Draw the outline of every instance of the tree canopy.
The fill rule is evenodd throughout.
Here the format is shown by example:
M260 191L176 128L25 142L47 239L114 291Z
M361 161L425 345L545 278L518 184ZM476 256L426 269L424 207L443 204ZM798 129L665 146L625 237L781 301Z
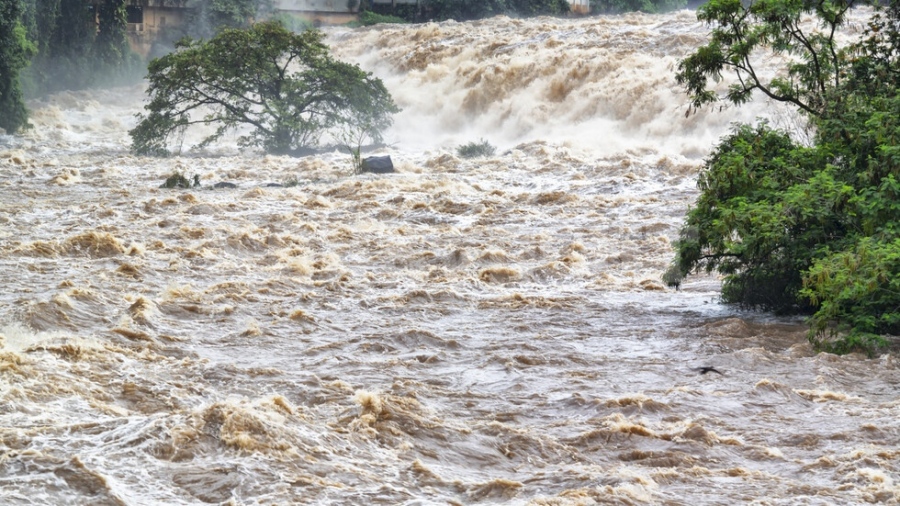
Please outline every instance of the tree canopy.
M697 18L713 26L710 41L680 62L676 80L687 88L693 107L700 107L724 98L734 104L741 104L750 100L754 91L759 91L771 99L792 104L808 114L819 115L826 104L828 93L840 87L843 67L850 63L847 52L838 47L835 39L854 1L786 0L756 0L748 3L737 0L711 0L697 10ZM768 79L763 77L757 64L764 57L771 58L772 54L785 57L783 71ZM731 71L736 79L723 98L708 88L709 80L720 81L723 71ZM811 29L804 25L804 17L815 16L817 26Z
M740 125L714 149L697 181L701 192L680 233L673 265L664 277L672 286L697 268L724 274L722 293L724 301L782 312L810 312L810 340L822 349L838 352L861 350L871 352L889 343L886 336L900 334L900 39L900 6L893 0L878 10L858 42L839 48L835 39L853 2L765 0L742 4L739 0L713 0L699 10L698 17L714 25L711 41L680 62L677 78L686 88L694 108L723 99L737 105L746 102L754 91L798 107L806 116L816 135L811 146L802 145L766 124ZM787 56L782 72L771 79L762 79L755 59L768 56L760 50ZM734 82L722 97L709 88L709 79L720 79L724 71L734 72ZM812 29L800 22L808 14L819 23Z
M315 148L326 134L337 140L343 130L365 127L365 133L376 142L381 142L383 131L392 124L392 115L399 110L381 81L353 65L330 58L321 33L315 30L294 34L276 22L258 23L247 29L225 29L208 41L185 38L178 43L175 52L152 61L149 66L148 103L138 125L130 132L135 152L141 154L166 154L171 143L191 125L206 124L217 128L198 145L205 146L242 125L251 129L238 140L241 146L258 146L271 153L290 153Z

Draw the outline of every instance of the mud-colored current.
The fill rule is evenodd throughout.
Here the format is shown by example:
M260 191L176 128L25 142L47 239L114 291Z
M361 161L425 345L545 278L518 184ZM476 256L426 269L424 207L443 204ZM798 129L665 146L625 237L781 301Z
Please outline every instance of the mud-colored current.
M602 504L896 504L899 500L898 358L814 354L801 321L739 311L717 302L718 280L699 276L675 292L659 282L685 211L696 197L695 179L704 156L732 122L763 116L789 125L791 116L761 101L739 109L686 115L687 102L672 78L678 59L705 41L706 28L689 12L570 20L498 18L477 22L329 31L334 53L379 75L403 108L387 138L397 174L352 176L349 155L337 153L301 159L240 152L232 141L164 160L130 156L127 132L143 102L143 88L64 93L31 104L34 128L21 138L0 137L0 505L523 504L560 506ZM460 160L454 146L481 139L497 144L496 156ZM172 171L201 176L202 189L169 190L157 188ZM233 182L238 189L211 189L219 181ZM693 370L711 365L723 374Z

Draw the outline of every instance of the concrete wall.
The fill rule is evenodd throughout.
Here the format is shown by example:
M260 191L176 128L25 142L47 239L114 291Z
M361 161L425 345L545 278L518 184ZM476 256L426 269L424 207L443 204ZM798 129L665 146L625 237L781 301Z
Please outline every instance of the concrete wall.
M153 44L156 40L159 32L167 27L177 27L184 23L188 11L184 8L168 6L143 6L143 23L129 23L127 28L129 40L132 50L145 57L150 53ZM163 2L156 2L158 5Z

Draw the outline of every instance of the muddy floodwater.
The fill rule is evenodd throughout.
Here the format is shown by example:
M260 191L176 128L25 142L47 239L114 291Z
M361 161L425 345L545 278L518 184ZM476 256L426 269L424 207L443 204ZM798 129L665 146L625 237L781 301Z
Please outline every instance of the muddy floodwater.
M166 160L131 156L127 133L144 101L144 87L63 93L30 103L34 128L21 137L0 138L0 505L369 505L498 504L570 506L600 504L835 505L900 502L900 442L897 357L817 354L808 345L802 320L741 311L719 303L716 277L693 277L677 292L660 283L685 212L697 196L696 177L707 153L732 122L763 116L790 127L792 115L765 102L686 116L687 100L672 78L678 60L705 41L707 29L688 11L659 16L519 20L502 17L476 22L328 30L328 41L336 55L379 75L403 109L386 137L397 174L352 176L350 157L340 151L307 158L267 156L237 149L234 135L203 151L188 150ZM461 160L455 146L484 139L498 147L493 156ZM175 171L201 177L201 189L161 190L161 182ZM232 182L234 189L213 189L216 182Z

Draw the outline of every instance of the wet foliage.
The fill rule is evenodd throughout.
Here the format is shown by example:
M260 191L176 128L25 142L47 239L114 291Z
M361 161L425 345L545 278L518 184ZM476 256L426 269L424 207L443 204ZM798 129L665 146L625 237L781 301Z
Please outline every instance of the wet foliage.
M714 24L712 41L681 62L677 79L686 86L696 108L723 99L735 104L745 103L755 90L804 110L816 134L812 146L799 145L785 132L774 130L764 123L757 126L740 125L715 148L698 180L701 195L689 213L676 246L676 259L664 278L672 287L697 268L724 274L722 297L728 302L780 312L810 312L810 340L824 350L841 353L861 350L872 353L889 343L889 335L900 335L900 119L900 50L900 6L891 1L871 22L862 40L848 48L838 48L833 37L852 2L822 3L760 2L745 6L734 0L714 1L702 8L697 16ZM786 65L785 77L763 82L753 70L755 50L764 48L800 56ZM707 81L730 69L739 77L723 98L707 88ZM806 14L814 14L826 30L805 34L799 20Z
M657 13L668 12L686 7L688 1L684 0L596 0L590 4L593 12L610 14L615 13L636 12Z
M106 0L92 4L79 1L37 0L24 0L21 21L26 30L28 40L36 47L29 66L21 75L27 96L38 96L67 89L81 89L100 86L108 86L137 81L142 77L143 65L139 56L131 51L127 38L126 2L122 0Z
M378 24L403 24L408 22L408 21L398 16L383 14L379 14L372 11L364 11L359 14L359 19L358 23L351 23L351 25L366 26L370 26Z
M25 31L19 20L21 13L21 7L18 0L0 0L0 128L10 133L14 133L27 124L27 114L19 81L19 73L27 65L28 59L34 48L25 37Z
M392 123L391 115L399 110L381 81L353 65L332 59L319 31L312 30L294 34L276 22L258 23L247 29L226 29L208 41L185 38L178 43L177 51L152 61L149 67L148 103L138 125L129 132L133 140L132 149L139 154L165 155L171 140L176 139L190 126L200 124L214 126L217 130L203 139L198 148L207 145L239 126L248 126L252 130L237 141L242 146L261 147L265 152L286 154L316 148L323 136L337 137L348 130L357 139L368 138L380 143L382 134Z
M425 0L418 5L405 6L401 5L395 7L375 5L367 6L379 13L381 9L388 9L389 13L411 22L436 21L452 19L459 21L479 19L500 15L520 16L559 15L569 14L570 8L568 0Z
M457 154L462 158L472 158L490 156L494 155L496 151L495 147L486 140L482 139L478 142L472 142L457 147Z

